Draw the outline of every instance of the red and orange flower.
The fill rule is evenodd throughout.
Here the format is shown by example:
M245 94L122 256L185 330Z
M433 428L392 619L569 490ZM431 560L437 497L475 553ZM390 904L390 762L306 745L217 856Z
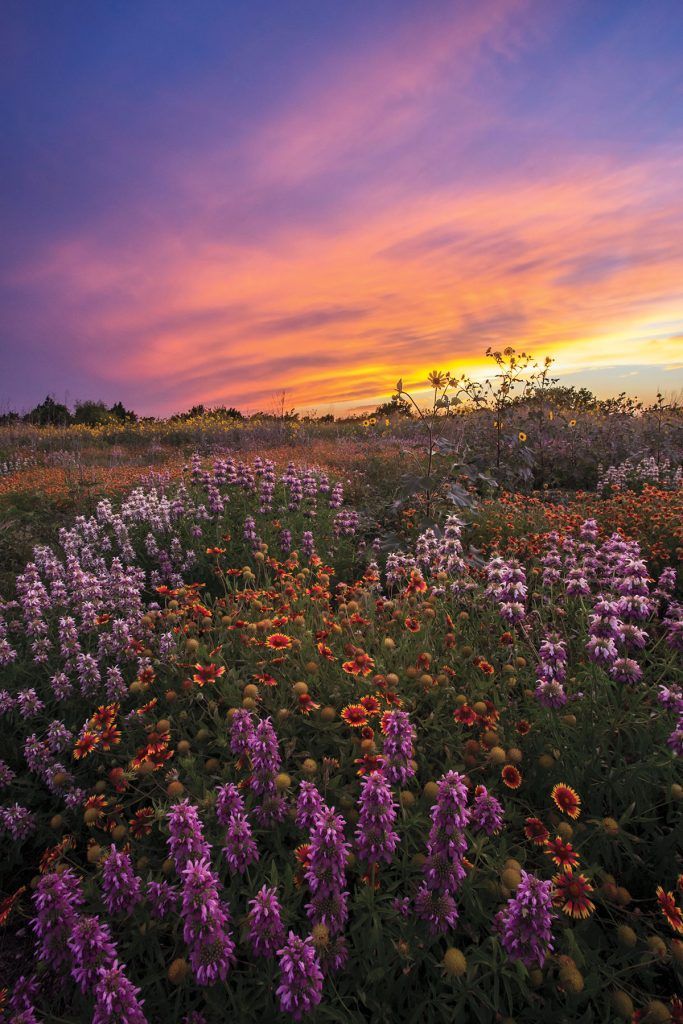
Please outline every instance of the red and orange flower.
M505 765L501 772L501 776L504 783L509 789L515 790L519 788L522 782L522 773L513 765Z
M563 913L576 919L586 919L594 912L595 906L590 897L594 890L587 878L582 874L576 874L571 871L563 871L553 877L553 903L561 909Z
M289 636L279 632L268 635L265 641L266 646L272 649L279 650L290 649L293 645L293 639Z
M361 703L348 705L341 711L341 717L347 724L353 728L362 728L368 724L368 715L366 710Z
M558 836L553 839L546 842L544 851L563 872L571 872L579 863L579 856L573 848L571 844L563 840Z
M225 666L218 666L213 663L203 666L199 663L195 663L195 673L192 680L201 687L207 684L214 684L225 672Z
M524 833L527 840L538 846L544 846L549 838L549 831L540 819L535 817L530 817L525 820Z
M674 893L670 891L666 891L659 885L656 890L656 896L661 911L672 929L679 934L683 934L683 913L676 903Z
M573 820L577 820L581 812L581 800L579 796L573 788L564 783L558 783L553 788L550 795L557 808Z

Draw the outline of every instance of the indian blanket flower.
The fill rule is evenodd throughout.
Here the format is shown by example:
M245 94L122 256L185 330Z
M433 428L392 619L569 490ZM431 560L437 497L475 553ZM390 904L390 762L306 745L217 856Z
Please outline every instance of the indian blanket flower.
M361 728L367 725L368 721L368 714L364 706L358 703L349 705L343 708L340 716L344 722L352 728Z
M584 875L571 872L564 871L552 877L553 891L552 897L553 904L561 909L563 913L577 919L587 919L595 909L595 904L591 901L590 896L593 892L593 887Z
M381 861L390 862L400 839L393 827L396 820L397 805L392 796L391 790L384 776L379 772L372 772L361 781L360 809L356 835L356 844L359 857L373 866Z
M503 947L512 961L521 961L527 968L542 967L549 953L553 952L552 923L556 916L552 907L552 882L540 880L532 874L522 870L520 883L513 897L508 900L506 907L496 915L495 922Z
M312 937L301 939L295 933L290 931L286 943L277 952L280 970L280 983L276 991L281 1011L290 1014L295 1021L299 1021L320 1003L322 996L323 976L313 943Z
M525 819L524 834L527 840L536 845L544 847L549 838L549 831L540 819L536 817L529 817Z
M264 885L253 899L249 901L248 928L248 940L255 956L272 957L282 946L285 940L285 931L281 917L281 907L278 900L276 887L268 888Z
M579 863L579 856L573 848L571 844L562 840L558 835L555 839L545 841L544 853L551 857L552 861L564 872L571 872Z
M656 895L660 910L672 929L679 934L683 934L683 911L677 906L674 893L670 891L666 891L659 885L656 890Z
M234 944L229 928L230 921L227 907L221 902L218 894L219 880L211 869L207 858L203 857L195 860L188 860L182 872L183 888L181 915L183 922L183 937L190 950L190 961L195 978L200 985L211 985L220 980L224 981L234 960Z
M229 818L223 851L227 862L232 872L243 874L250 865L258 861L259 857L258 849L252 833L251 827L245 814L239 811L234 811Z
M408 712L397 710L387 712L382 716L381 727L385 738L382 751L383 759L383 773L389 784L403 786L415 775L415 770L411 763L413 748L413 729Z
M115 958L112 963L98 971L97 981L94 988L95 1005L91 1024L148 1024L142 1009L142 1000L137 999L141 990L133 985L126 976L122 965Z
M142 898L141 889L141 879L135 874L130 854L123 852L119 853L113 844L102 868L102 891L103 899L110 914L129 913Z
M559 810L575 821L579 818L581 811L581 801L579 796L574 789L564 783L559 783L554 786L551 791L551 798Z
M41 877L34 896L36 915L31 924L37 938L37 953L39 958L55 971L61 971L72 962L67 944L67 940L72 931L80 913L79 909L84 901L80 881L72 870L68 868L60 874L54 873L46 874Z
M486 835L491 836L498 832L502 828L504 813L502 806L495 796L489 793L485 786L480 785L476 787L471 810L471 826L476 831L483 831Z
M522 783L522 773L513 765L505 765L501 771L501 778L506 787L513 790L519 789Z

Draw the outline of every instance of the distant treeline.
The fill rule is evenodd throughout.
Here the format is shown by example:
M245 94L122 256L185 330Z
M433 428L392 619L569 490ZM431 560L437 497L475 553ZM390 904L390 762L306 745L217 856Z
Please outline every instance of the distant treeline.
M336 417L329 413L324 415L301 415L292 409L268 413L259 411L245 416L238 408L221 406L207 407L202 404L195 405L188 410L165 417L142 417L119 401L110 406L102 401L88 400L77 402L73 410L50 395L24 415L14 411L0 413L0 426L23 422L38 426L65 426L81 424L92 427L114 423L161 422L180 422L205 418L215 420L310 422L326 423L364 420L370 417L410 417L415 414L409 402L399 394L394 394L389 401L381 404L372 412ZM579 411L600 411L606 413L636 413L644 406L624 393L615 398L600 400L587 388L556 386L544 391L543 400L562 408ZM532 393L510 401L511 405L533 405L538 398Z

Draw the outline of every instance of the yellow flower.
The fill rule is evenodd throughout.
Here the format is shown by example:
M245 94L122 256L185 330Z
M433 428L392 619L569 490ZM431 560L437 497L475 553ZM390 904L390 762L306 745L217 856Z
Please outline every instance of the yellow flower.
M573 419L569 421L569 426L573 428L574 427L576 426L577 421L574 419Z
M522 431L520 431L518 435L519 441L522 442L526 442L527 438L527 435Z
M554 415L553 411L550 411L548 414L548 418L550 421L554 420Z

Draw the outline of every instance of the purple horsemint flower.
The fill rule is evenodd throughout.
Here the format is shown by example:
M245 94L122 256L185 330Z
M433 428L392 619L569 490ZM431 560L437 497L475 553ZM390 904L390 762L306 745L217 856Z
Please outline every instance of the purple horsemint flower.
M29 718L34 716L44 709L44 702L39 699L35 689L29 688L18 693L16 697L16 702L22 717Z
M410 763L413 751L413 730L408 712L394 710L384 714L382 718L382 730L385 736L382 753L383 761L382 771L389 784L403 786L416 772Z
M343 485L341 482L337 482L334 486L331 493L329 504L330 508L337 509L342 506L344 497Z
M295 822L297 827L309 831L313 826L316 816L326 808L323 798L314 783L305 780L300 783L299 792L297 797Z
M281 907L277 897L277 891L276 887L268 888L264 885L253 899L249 901L248 926L249 924L248 939L255 956L272 957L285 942L285 931L281 918Z
M632 684L636 683L642 679L642 670L638 663L633 659L625 657L621 657L616 659L609 669L609 674L612 679L618 682Z
M137 999L141 990L134 986L125 975L123 966L115 959L110 965L100 969L94 990L95 1002L92 1024L147 1024L147 1020L142 1010L142 1000Z
M204 858L208 861L210 854L210 847L204 839L202 825L197 807L191 804L186 799L174 805L168 813L169 831L168 848L177 871L181 872L190 858Z
M223 851L228 864L232 872L242 875L249 866L259 860L258 849L253 837L251 828L245 814L235 810L229 818Z
M236 785L231 782L225 785L218 787L216 803L215 807L217 820L221 826L227 827L230 817L233 812L246 813L244 802L240 793Z
M315 551L315 544L313 534L311 531L304 531L302 535L301 547L303 555L307 558L311 558Z
M276 733L270 717L259 721L249 746L249 754L251 759L252 773L250 784L252 791L259 795L271 795L275 793L275 778L280 769L281 757Z
M34 1004L37 1000L40 994L40 982L36 974L32 974L28 976L22 975L14 982L13 989L8 1002L9 1008L16 1014L23 1012L34 1010ZM13 1016L10 1021L14 1021L17 1017Z
M277 952L280 968L280 983L276 991L281 1011L290 1014L295 1021L299 1021L320 1003L322 996L323 976L311 936L303 940L290 931L285 945Z
M557 679L538 679L535 691L536 698L541 705L546 708L558 709L567 703L567 695L561 682Z
M40 1024L40 1022L33 1007L26 1007L13 1015L9 1020L9 1024Z
M15 773L4 760L0 760L0 789L7 787L15 777Z
M586 647L590 660L604 667L609 667L618 657L618 652L614 640L610 637L604 637L591 635Z
M178 894L177 890L169 883L165 881L150 881L147 885L146 896L150 911L151 916L158 920L162 920L171 912L177 910Z
M0 827L4 827L8 831L15 842L21 841L29 837L36 829L36 824L35 817L29 809L15 802L14 804L9 806L0 808Z
M292 548L292 532L288 529L282 529L279 536L279 540L280 548L283 554L286 555L290 553Z
M130 854L123 852L119 853L113 844L104 863L102 871L102 893L105 904L110 914L129 913L142 899L140 878L135 874Z
M666 630L666 642L672 649L679 652L683 652L683 604L672 602L663 621L663 625Z
M81 916L75 923L68 939L68 947L71 954L73 964L71 974L83 993L91 992L97 981L99 970L112 964L116 959L116 949L112 941L109 928L95 916Z
M344 840L344 820L331 809L326 809L316 816L310 838L309 863L305 876L312 893L312 900L306 907L309 918L314 924L321 923L326 925L332 934L342 931L348 915L347 902L348 894L344 889L346 878L346 864L351 845Z
M397 805L392 796L391 790L384 776L379 772L372 772L363 779L361 784L362 788L359 803L360 807L358 823L356 831L356 843L359 857L371 865L371 871L381 860L390 863L399 841L399 836L393 827L396 820Z
M478 785L475 790L474 800L471 808L470 817L471 826L476 831L483 831L489 837L499 832L503 825L504 811L500 802L482 785Z
M200 985L210 985L219 980L224 980L234 960L234 944L229 928L230 921L227 907L221 903L218 894L219 878L212 872L207 857L195 860L189 860L182 872L183 886L183 896L181 914L184 923L183 936L190 950L190 961L195 978Z
M247 709L240 708L235 711L230 723L230 750L239 758L243 758L248 754L255 734L253 719L250 713Z
M458 910L453 896L447 891L441 892L432 888L424 881L417 892L414 903L416 913L419 919L427 923L431 934L436 935L442 934L450 928L454 927L458 918Z
M553 909L551 896L552 884L550 880L544 882L533 875L521 870L521 880L515 894L507 903L506 907L496 915L495 922L502 944L508 955L514 961L520 960L526 967L542 967L548 954L553 951L552 924L556 915Z
M427 857L423 870L427 887L440 893L451 893L457 889L466 873L462 860L468 845L463 831L470 819L470 812L467 806L467 790L463 777L455 771L448 771L437 782L437 799L430 813L432 822L427 845Z

